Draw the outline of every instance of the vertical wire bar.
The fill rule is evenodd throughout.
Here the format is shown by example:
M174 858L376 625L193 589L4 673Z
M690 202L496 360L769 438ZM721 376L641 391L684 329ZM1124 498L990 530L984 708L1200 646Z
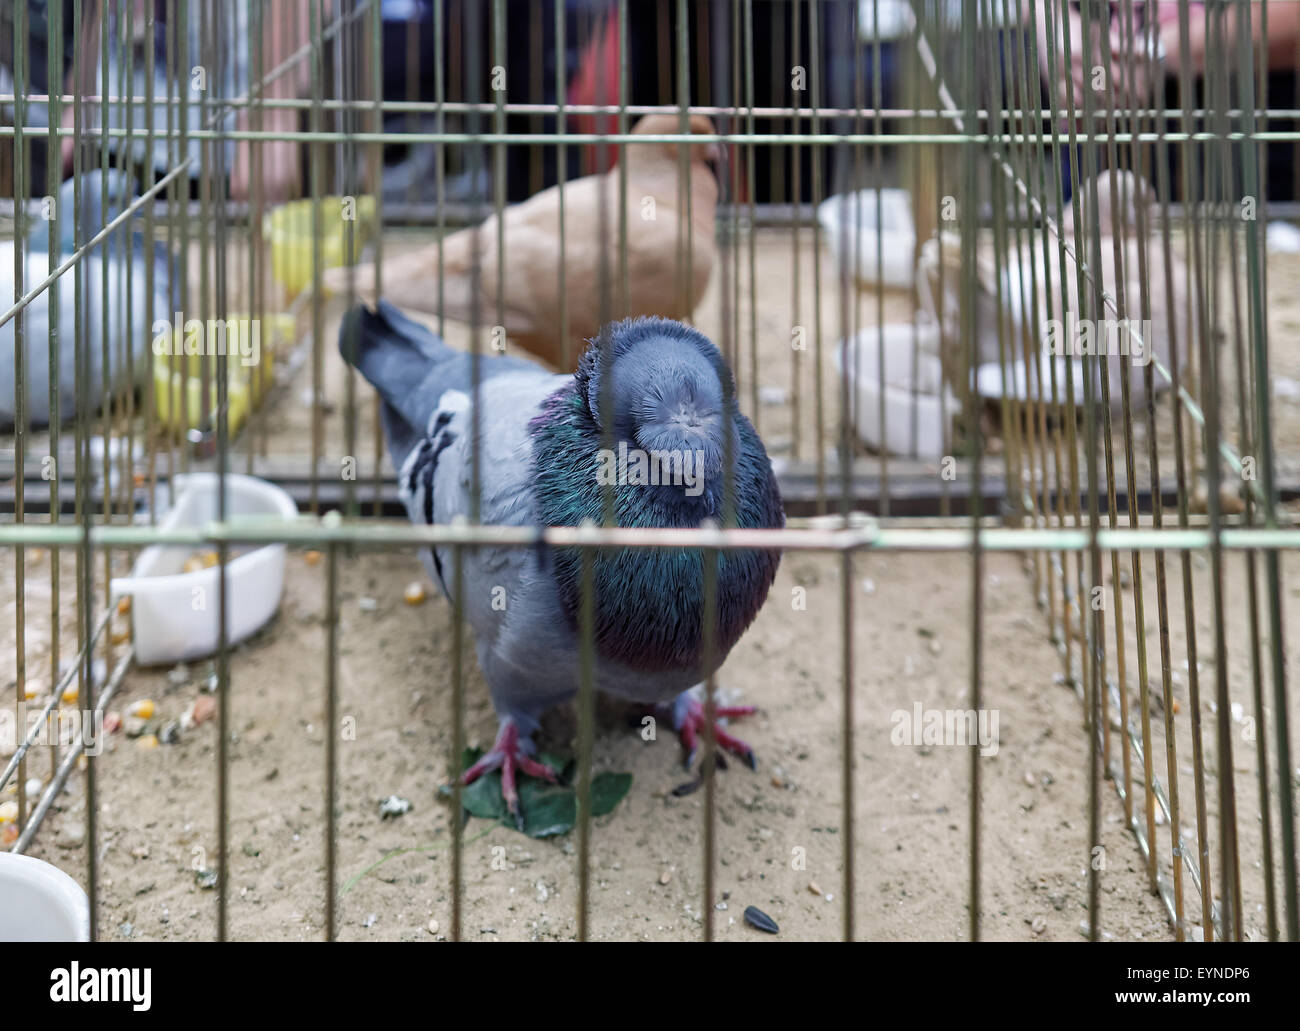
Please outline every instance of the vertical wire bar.
M21 525L25 520L25 465L27 409L27 387L25 311L19 309L14 318L15 448L15 522ZM25 292L26 233L27 200L25 134L16 131L14 135L14 212L13 299L21 298ZM25 634L25 547L19 543L15 548L15 600L16 728L25 728L24 707L26 679ZM25 5L20 3L14 7L13 72L15 98L14 107L15 127L26 125L25 96L29 90L28 80ZM23 828L26 818L26 761L24 756L17 770L18 809L18 827ZM57 412L50 410L50 423L57 421ZM54 227L50 227L50 238L55 237ZM47 93L55 92L52 83Z
M450 616L452 644L452 754L450 758L452 807L450 820L452 840L451 855L452 905L450 936L453 942L459 942L462 936L463 846L463 831L465 820L462 801L463 787L460 774L465 746L464 715L464 591L463 547L455 544L452 548L452 591Z
M382 4L371 2L368 26L369 55L373 106L371 113L372 132L383 132L383 33ZM382 179L383 165L383 144L374 144L369 149L368 183L376 204L374 257L375 297L382 296L383 240L384 215ZM376 390L370 402L370 418L373 447L373 488L372 515L378 517L382 511L384 437L381 421L381 398ZM435 21L434 30L437 67L441 71L441 0L437 2L434 14ZM440 186L442 142L434 144L438 160L436 176ZM441 261L439 261L439 299L441 303ZM438 245L441 260L441 241Z
M1292 762L1289 737L1289 703L1287 691L1282 594L1279 552L1271 549L1265 552L1265 569L1269 598L1269 630L1274 702L1280 820L1280 849L1282 857L1287 936L1290 941L1300 941L1300 901L1297 894L1296 848ZM1262 242L1256 220L1245 222L1247 278L1249 295L1250 331L1256 373L1254 382L1256 423L1255 436L1259 446L1259 467L1265 499L1264 525L1270 529L1278 525L1268 357L1267 311L1263 285ZM1246 196L1261 197L1256 149L1247 145L1242 154L1243 191ZM1242 82L1243 131L1249 139L1256 131L1254 83L1248 75ZM1244 33L1239 32L1237 42L1239 61L1248 56L1249 44Z
M1104 612L1091 604L1092 613L1084 643L1092 660L1086 681L1089 713L1089 792L1088 935L1091 942L1100 938L1100 865L1092 861L1094 849L1100 847L1100 798L1101 736L1104 732L1102 698L1104 679ZM1108 378L1099 355L1095 363L1083 362L1083 378L1088 506L1089 599L1102 579L1099 540L1101 491L1098 462L1098 437L1101 430L1097 417L1096 375L1108 386ZM1083 97L1084 124L1089 127L1089 142L1084 151L1091 218L1076 221L1076 226L1088 226L1090 264L1095 271L1101 269L1101 241L1097 186L1099 145L1091 128L1096 124L1096 110L1093 92L1085 89ZM1078 233L1075 240L1079 274L1078 306L1081 313L1099 314L1103 309L1102 288L1098 277L1091 282L1091 304L1086 304L1083 282L1083 244ZM1081 48L1084 68L1094 68L1090 6L1084 5L1082 9Z
M841 579L841 699L842 721L841 782L842 808L842 936L845 941L855 940L855 857L856 845L854 775L855 751L853 600L855 578L852 552L845 552L842 560ZM847 526L852 504L852 472L854 429L850 376L844 374L840 379L840 513ZM847 259L847 233L840 233L838 241L838 310L840 328L841 366L847 370L850 333L850 308L856 289ZM836 146L833 165L841 224L846 213L846 183L850 174L850 146L841 141ZM857 23L851 8L847 7L835 38L842 69L846 55L851 61L856 53ZM842 110L847 107L848 84L841 75L832 78L833 104ZM835 127L842 132L846 127L844 119L838 118Z
M1134 549L1130 553L1134 599L1134 624L1136 635L1138 674L1138 698L1140 709L1148 882L1153 893L1159 893L1158 864L1158 843L1155 831L1155 800L1150 710L1150 682L1141 551ZM1151 322L1151 287L1147 248L1150 204L1138 203L1134 231L1136 246L1139 316L1144 327ZM1138 484L1136 469L1130 375L1126 368L1122 384L1126 448L1126 480L1129 526L1135 528L1139 525ZM1154 398L1154 379L1149 360L1144 364L1144 401L1151 421L1148 426L1149 445L1153 444ZM1137 183L1148 184L1144 156L1150 154L1152 148L1133 143L1133 169ZM1146 17L1141 45L1143 54L1153 53L1155 17ZM1127 45L1128 59L1128 81L1135 82L1137 43L1130 31ZM1132 775L1129 763L1128 722L1125 718L1125 798L1131 795ZM1159 505L1159 483L1152 473L1152 509ZM1131 127L1135 133L1142 132L1144 118L1134 110ZM1138 830L1130 804L1126 810L1131 830ZM1127 4L1124 16L1127 24L1132 24L1132 5ZM1156 106L1163 106L1163 95L1156 102L1153 94L1147 94ZM1163 119L1156 115L1152 123L1163 123ZM1154 341L1145 341L1147 347L1154 347ZM1163 81L1156 88L1163 94Z
M745 79L745 101L748 111L746 126L747 135L750 141L743 151L747 180L747 225L748 277L750 288L749 316L750 414L756 433L761 431L760 381L758 350L758 327L757 243L756 206L757 178L756 173L757 149L752 141L757 135L755 116L755 85L754 68L756 55L755 50L753 20L753 0L743 0L743 44ZM737 147L737 156L742 153Z
M977 157L974 141L969 138L963 142L962 195L960 207L962 263L961 290L961 330L963 347L967 356L968 391L966 400L968 426L972 447L970 512L972 533L971 556L971 671L972 707L978 712L982 703L981 684L983 611L982 600L983 553L979 530L982 516L982 433L976 408L975 371L977 364L975 321L978 208L976 171ZM981 934L980 890L981 886L980 782L979 748L971 746L969 806L970 835L969 900L968 908L970 940L979 941ZM970 5L963 5L961 21L961 82L967 132L974 126L977 101L975 58L978 12Z
M216 664L221 735L217 751L217 877L219 941L229 938L229 810L230 800L228 743L230 698L228 620L229 602L227 570L229 559L229 542L218 541L217 640L218 644ZM204 145L204 182L201 186L202 204L203 274L206 283L211 260L214 292L210 307L224 317L226 302L225 222L223 186L226 166L225 119L217 117L217 139ZM228 363L219 355L210 373L215 376L216 410L213 414L216 438L217 518L222 523L227 517L228 425L227 421ZM220 57L220 23L211 8L200 13L198 57L208 76L210 89L216 92L216 104L220 107L224 71ZM208 410L208 354L201 356L204 381L202 409ZM208 126L206 90L201 101L202 125ZM209 218L211 222L213 250L208 252ZM205 284L201 304L209 305Z
M326 739L325 802L326 812L324 845L326 861L325 892L325 941L334 941L337 937L337 810L338 803L337 782L339 617L338 604L338 546L332 541L327 551L326 676Z
M821 288L821 226L816 214L821 200L822 186L821 175L823 147L814 145L810 151L812 222L812 239L811 266L813 286L813 401L815 428L815 463L818 500L823 511L826 488L826 446L825 415L823 405L823 346ZM821 135L821 113L822 45L820 27L821 4L810 3L808 11L809 27L809 82L812 111L811 130L814 135ZM887 480L883 489L884 505L888 504Z
M801 327L801 294L800 225L803 211L801 187L801 147L796 141L789 149L791 159L790 194L793 215L791 227L792 267L791 288L792 292L791 325L795 330ZM802 417L800 350L791 348L791 413L792 427L791 456L797 459L801 457ZM795 74L792 67L800 62L800 0L790 0L791 77ZM790 133L798 135L802 134L802 122L798 116L799 98L792 89L790 100ZM774 18L781 5L773 4ZM779 30L774 35L783 36ZM773 76L779 82L779 76Z
M50 285L49 300L48 384L49 388L49 455L55 463L55 474L50 479L49 524L55 527L61 520L60 488L64 477L59 469L62 415L60 378L62 367L61 305L63 284L61 278ZM50 98L48 112L49 135L47 149L47 194L53 198L59 195L63 164L61 137L57 134L63 118L61 109L64 83L63 60L63 4L53 4L49 10L50 41L47 71ZM50 565L50 683L52 688L59 680L61 548L57 545L49 547ZM75 206L73 212L55 213L55 219L50 223L48 268L56 268L61 262L62 218L76 218ZM58 752L57 735L50 735L51 780L58 770ZM19 770L20 792L25 792L25 771Z
M1212 583L1217 712L1217 755L1218 769L1221 920L1225 940L1241 940L1240 886L1236 842L1236 807L1232 742L1231 709L1228 681L1223 578L1222 521L1222 464L1219 454L1221 432L1217 345L1207 327L1218 324L1217 278L1211 279L1215 296L1214 316L1201 328L1201 362L1204 378L1205 437L1208 508L1211 537L1210 560ZM1213 110L1223 134L1230 128L1229 63L1225 62L1219 75L1212 76L1219 84L1217 103L1207 103L1207 109ZM1211 218L1210 269L1217 269L1221 215ZM1225 11L1217 10L1215 21L1220 39L1226 30ZM1226 197L1232 183L1219 179L1220 186ZM1231 149L1225 135L1220 148L1225 155ZM1243 67L1248 76L1253 63L1246 59ZM1210 156L1210 176L1214 176L1216 165Z
M505 327L505 225L504 210L506 199L507 152L505 143L497 142L493 149L493 176L496 256L495 323L496 327ZM493 43L493 64L504 72L507 58L506 49L505 18L503 0L493 0L492 11ZM496 106L493 128L499 135L506 132L505 104L508 85L506 89L494 89Z
M1203 743L1201 728L1201 707L1197 658L1195 609L1190 552L1182 551L1180 557L1184 597L1184 619L1187 648L1190 722L1192 730L1193 765L1197 826L1197 837L1204 941L1212 940L1214 933L1212 882L1209 861L1208 818L1206 810ZM1189 213L1192 260L1188 270L1194 290L1189 291L1189 304L1196 317L1188 321L1188 366L1193 371L1192 355L1197 349L1196 334L1204 332L1203 263L1198 215L1201 193L1195 144L1189 139L1183 149L1182 182L1185 210ZM1195 448L1184 449L1184 408L1180 395L1180 374L1175 345L1171 339L1171 357L1174 399L1174 430L1179 486L1179 527L1188 527L1189 480L1184 455L1195 461ZM1181 123L1185 134L1194 129L1194 92L1191 81L1190 16L1188 6L1182 5L1179 10L1180 33Z
M90 639L93 615L93 552L90 542L92 515L88 486L90 463L89 447L90 347L83 291L90 284L83 272L83 261L74 265L77 365L75 379L77 401L76 518L83 528L77 566L78 593L78 698L85 698L93 710L95 703ZM87 83L94 83L93 66L83 79L79 69L74 106L74 211L79 213L81 204L80 183L85 114L81 91ZM87 885L89 901L89 937L92 942L98 939L99 882L97 849L91 844L87 856ZM79 65L84 65L83 45L87 34L91 36L88 46L93 52L99 21L93 1L83 26L81 0L74 0L74 17L79 38L74 47ZM86 768L87 830L89 842L95 840L97 828L97 764L94 757L88 757ZM85 232L79 217L74 216L74 249L79 252L85 241Z
M322 293L323 254L322 249L323 234L322 185L324 156L322 143L315 139L310 143L311 247L311 315L312 337L311 374L312 380L310 513L319 516L320 508L319 482L323 450L324 387L323 382L324 323ZM310 39L310 68L311 88L310 127L314 136L323 132L323 54L320 0L308 0L308 28Z
M1248 600L1248 634L1251 662L1252 697L1256 730L1256 770L1261 818L1262 857L1268 941L1278 941L1277 905L1268 752L1268 724L1264 696L1259 600L1259 572L1256 551L1249 550L1244 553ZM1230 238L1232 244L1231 265L1233 269L1234 319L1233 334L1237 392L1239 449L1242 455L1255 455L1257 444L1253 432L1256 413L1252 407L1253 396L1248 393L1247 382L1253 385L1259 373L1255 365L1253 349L1247 350L1248 326L1243 333L1241 321L1241 291L1236 271L1245 265L1236 245L1238 236L1234 232ZM1267 131L1268 89L1268 46L1260 47L1259 89L1260 105L1264 112L1259 121L1261 131ZM1254 492L1246 489L1244 520L1247 526L1256 524L1258 517ZM1259 208L1265 208L1268 194L1266 162L1261 175ZM1261 5L1260 39L1267 39L1268 4ZM1268 225L1265 211L1259 214ZM1243 180L1243 197L1248 196Z
M1165 552L1161 550L1155 554L1159 643L1165 738L1167 791L1169 806L1175 933L1177 942L1186 940L1186 930L1183 876L1185 846L1182 841L1176 730L1174 719L1169 605ZM1161 207L1161 240L1165 277L1164 290L1170 347L1169 361L1173 379L1173 425L1176 441L1179 430L1178 368L1178 313L1175 307L1171 241L1172 227L1169 205L1171 189L1170 160L1172 152L1166 139L1167 121L1162 117L1156 120L1155 160L1157 193ZM1158 532L1164 523L1154 396L1154 370L1149 362L1144 369L1149 476L1151 487L1153 528ZM1176 464L1181 471L1181 453L1176 449ZM1153 785L1149 778L1146 790L1153 793ZM1149 829L1154 826L1152 816L1149 820Z
M565 5L556 2L554 24L555 39L556 143L556 164L559 242L558 294L561 368L567 370L574 367L573 345L570 339L567 294L567 252L565 199L567 175L567 154L563 138L567 130L567 120L565 112L567 83L566 78Z
M1119 155L1115 136L1120 127L1118 114L1119 100L1115 86L1116 62L1111 49L1111 32L1101 32L1100 47L1104 81L1111 83L1110 103L1105 112L1108 179L1110 191L1112 223L1109 228L1114 264L1112 289L1115 295L1117 318L1124 319L1130 314L1126 285L1124 216L1121 210L1123 203L1118 167ZM1114 628L1116 680L1120 702L1119 737L1125 786L1124 799L1126 820L1131 820L1129 741L1127 737L1129 701L1126 643L1124 629L1124 594L1118 549L1111 549L1110 555L1112 622ZM1101 402L1104 420L1103 435L1107 491L1107 516L1109 529L1117 529L1119 514L1114 451L1113 403L1110 368L1103 365L1100 371ZM1129 385L1129 356L1125 348L1119 356L1122 423L1131 429L1131 403ZM1105 776L1111 767L1109 695L1106 682L1102 677L1103 728L1106 735L1102 771ZM1131 438L1125 437L1125 456L1132 455ZM1126 482L1128 497L1134 496L1131 476ZM1101 211L1095 209L1092 217L1100 223ZM1100 277L1104 270L1098 265L1093 274ZM1136 105L1128 79L1130 99Z
M630 306L628 250L628 179L627 144L618 147L618 278L619 300L616 311L621 319L631 315ZM622 135L629 133L629 122L626 108L629 101L630 48L628 0L618 0L617 17L619 68L618 99L618 132Z

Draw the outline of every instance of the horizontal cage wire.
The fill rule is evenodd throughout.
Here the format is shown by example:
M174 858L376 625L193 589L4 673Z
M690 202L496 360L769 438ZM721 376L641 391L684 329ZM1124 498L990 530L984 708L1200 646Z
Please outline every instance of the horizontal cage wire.
M792 937L1300 940L1288 659L1300 531L1300 361L1285 344L1297 331L1300 2L1149 0L409 0L35 0L0 10L0 338L0 860L30 854L71 874L87 902L75 934L96 938L736 938L764 931Z

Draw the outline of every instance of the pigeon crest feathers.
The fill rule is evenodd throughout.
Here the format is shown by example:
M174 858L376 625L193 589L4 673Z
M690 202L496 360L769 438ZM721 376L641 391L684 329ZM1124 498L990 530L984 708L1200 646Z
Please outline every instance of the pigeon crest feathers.
M533 495L541 524L577 526L585 519L603 522L607 492L612 492L616 525L628 527L694 527L721 516L727 433L731 435L732 480L736 525L753 528L783 527L785 518L768 456L750 422L736 410L730 372L716 347L694 329L664 318L638 318L614 324L583 356L572 380L553 394L531 424ZM629 549L596 552L592 564L597 599L596 644L601 654L640 670L691 669L703 661L703 555L687 549ZM779 555L768 551L730 551L717 555L717 608L710 648L718 661L731 648L762 605L775 574ZM703 491L696 497L678 484L603 481L599 473L610 436L616 448L669 452L680 449L702 454ZM569 620L576 626L581 598L581 553L574 550L556 553L555 575Z

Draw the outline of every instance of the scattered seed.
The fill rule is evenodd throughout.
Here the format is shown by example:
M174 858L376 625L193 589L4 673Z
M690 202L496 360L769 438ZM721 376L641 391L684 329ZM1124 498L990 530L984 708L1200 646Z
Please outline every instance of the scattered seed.
M440 926L437 919L431 919L427 926L428 932L432 935L438 935Z
M159 743L158 737L153 734L148 734L137 737L137 746L146 750L158 747Z
M78 701L79 691L77 686L70 684L62 691L61 699L64 704L74 704Z
M152 718L155 713L155 706L153 700L147 699L140 699L128 705L126 712L128 716L132 716L147 720Z
M1046 919L1041 916L1037 916L1032 920L1031 927L1031 932L1035 935L1039 935L1046 929L1047 923Z
M210 695L199 695L189 709L189 717L194 725L200 724L214 717L217 707L216 700Z
M403 598L406 603L413 606L423 603L426 599L427 593L423 584L417 581L413 581L406 586L403 593Z
M125 616L131 611L131 596L125 595L118 600L116 610L119 615Z
M666 885L670 883L671 879L671 871L665 870L660 873L659 882L662 885Z
M321 560L323 554L317 550L309 550L304 553L303 557L307 564L313 566L317 565Z
M748 906L744 911L744 920L759 931L771 934L779 933L779 927L773 919L761 910L754 906Z
M129 628L120 628L113 631L110 635L110 642L115 645L121 645L131 640L131 632Z
M807 887L809 892L820 897L823 893L819 885L815 882L809 882Z
M0 823L9 823L15 821L18 815L18 802L10 800L0 803Z

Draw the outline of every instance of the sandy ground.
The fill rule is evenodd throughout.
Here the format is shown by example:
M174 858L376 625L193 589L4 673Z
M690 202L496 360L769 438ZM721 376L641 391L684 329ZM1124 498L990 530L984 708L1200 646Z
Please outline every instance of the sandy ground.
M593 832L592 934L604 938L684 939L701 935L701 906L713 904L718 937L761 938L740 919L749 904L775 917L784 938L829 939L841 933L843 816L841 792L841 566L836 558L787 555L768 603L719 675L726 696L763 709L736 729L759 753L757 774L734 764L718 778L717 898L701 900L703 795L673 796L685 778L671 734L645 744L616 707L601 707L596 768L634 773L632 792ZM870 554L858 558L853 574L856 911L858 936L893 940L965 937L969 929L969 749L893 744L896 710L969 708L970 559L966 556ZM339 900L342 938L434 940L450 931L449 811L435 791L450 775L451 653L447 606L438 598L407 607L401 589L424 574L411 553L367 553L340 560L339 710L356 737L339 741L338 882L364 874ZM1068 684L1020 557L990 554L985 567L983 704L999 713L998 751L982 760L982 930L986 937L1079 940L1087 902L1087 743L1079 700ZM240 938L314 938L323 935L325 733L325 569L292 552L279 617L232 655L230 930ZM100 764L101 933L116 937L204 939L215 933L215 894L195 873L215 865L215 727L208 722L153 750L116 734ZM574 836L538 841L474 820L466 827L464 935L484 939L571 938L576 930L576 858ZM1110 784L1103 784L1102 932L1117 939L1173 937ZM807 390L816 370L789 350L789 244L765 249L760 275L760 386ZM1248 931L1262 929L1254 752L1243 744L1234 754ZM84 784L75 777L30 850L84 879ZM265 415L270 456L302 458L310 434L309 362ZM153 698L159 725L178 716L199 696L204 665L178 686L161 670L131 669L120 702ZM1252 712L1240 557L1227 565L1231 697ZM28 555L28 664L48 680L48 560ZM810 452L817 437L815 405L763 409L763 432L776 454ZM323 351L325 461L344 458L342 369L334 355L331 317ZM468 740L486 745L496 730L485 687L472 663L466 684ZM1300 262L1289 259L1270 282L1279 334L1300 323L1285 284L1300 276ZM0 600L0 688L11 698L13 600ZM1190 743L1179 738L1181 824L1193 828ZM1201 661L1210 645L1208 587L1200 561L1194 568ZM1170 568L1174 666L1183 660L1181 580ZM576 717L563 709L546 726L543 745L569 748ZM1284 583L1288 646L1296 637L1295 563L1288 558ZM1158 678L1151 559L1144 558L1152 677ZM1300 435L1293 401L1282 409L1279 448L1284 455ZM1202 674L1208 765L1213 768L1212 673ZM382 821L378 803L393 793L411 800L411 812ZM714 333L721 304L716 278L698 321ZM833 414L835 376L824 353L823 402ZM827 343L835 341L833 289L821 308ZM374 448L363 416L356 448L365 469ZM1293 377L1300 359L1278 345L1278 370ZM13 552L0 552L0 583L13 583ZM1180 732L1189 725L1187 696L1175 682ZM1164 737L1155 733L1156 772L1164 783ZM63 598L74 597L70 558L63 560ZM908 299L893 294L886 317L903 317ZM807 610L791 607L795 587L806 588ZM1186 885L1189 923L1197 920L1195 890ZM64 653L76 631L64 608ZM1211 782L1208 814L1215 820L1218 791ZM363 872L397 848L413 850ZM808 241L801 275L810 276ZM1136 680L1130 641L1128 680Z

